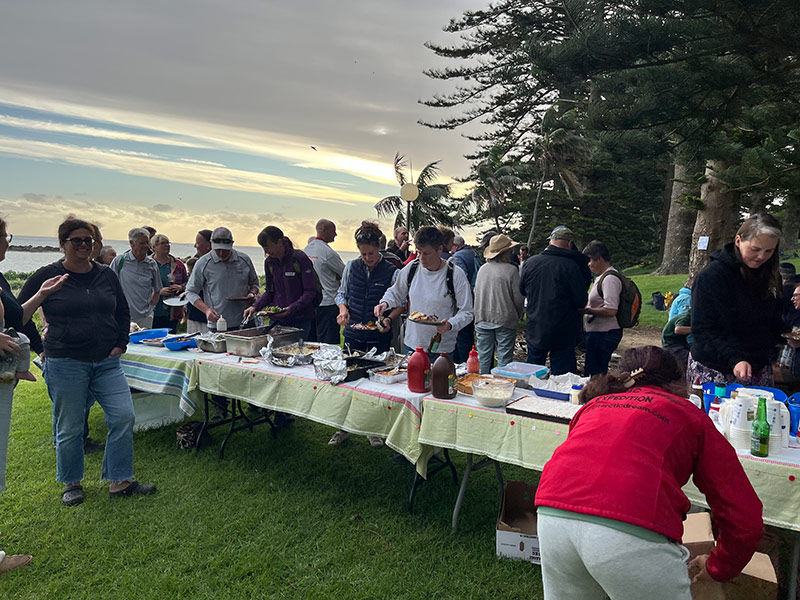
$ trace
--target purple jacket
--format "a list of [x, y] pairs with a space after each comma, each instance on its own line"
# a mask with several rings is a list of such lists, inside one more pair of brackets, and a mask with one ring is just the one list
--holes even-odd
[[274, 305], [290, 309], [290, 314], [288, 318], [278, 319], [279, 322], [291, 322], [310, 319], [314, 318], [313, 301], [317, 291], [312, 262], [304, 252], [294, 249], [290, 239], [284, 238], [285, 252], [282, 260], [272, 257], [265, 258], [266, 292], [259, 297], [254, 305], [256, 309], [260, 310], [269, 305]]

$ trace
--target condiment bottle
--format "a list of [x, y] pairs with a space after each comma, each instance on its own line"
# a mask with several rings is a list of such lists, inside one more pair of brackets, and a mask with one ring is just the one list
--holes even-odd
[[582, 389], [583, 385], [571, 385], [570, 400], [572, 404], [580, 404], [580, 393]]
[[469, 353], [469, 357], [466, 362], [467, 372], [470, 373], [479, 373], [480, 367], [480, 363], [477, 352], [474, 345]]
[[220, 315], [220, 316], [216, 323], [216, 330], [219, 332], [223, 332], [227, 331], [227, 322], [224, 317]]
[[437, 398], [442, 399], [447, 399], [454, 398], [457, 392], [456, 385], [455, 364], [447, 353], [441, 353], [434, 363], [431, 369], [432, 389], [432, 395]]
[[758, 457], [767, 457], [769, 453], [769, 446], [770, 426], [767, 420], [766, 405], [766, 397], [759, 397], [757, 410], [755, 419], [752, 424], [751, 445], [751, 454]]
[[423, 393], [431, 390], [431, 367], [429, 358], [422, 347], [417, 347], [415, 351], [409, 359], [407, 367], [407, 382], [409, 391], [417, 393]]
[[430, 354], [438, 353], [439, 346], [442, 338], [442, 334], [437, 331], [435, 335], [431, 339], [427, 352]]

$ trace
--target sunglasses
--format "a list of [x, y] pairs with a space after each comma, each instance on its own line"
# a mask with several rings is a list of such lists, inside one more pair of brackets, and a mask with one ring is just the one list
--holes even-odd
[[83, 243], [90, 247], [94, 245], [95, 241], [92, 237], [87, 237], [83, 238], [77, 237], [68, 238], [66, 241], [71, 242], [74, 247], [80, 247]]
[[228, 238], [212, 238], [212, 243], [223, 244], [228, 244], [232, 245], [233, 244], [233, 240]]

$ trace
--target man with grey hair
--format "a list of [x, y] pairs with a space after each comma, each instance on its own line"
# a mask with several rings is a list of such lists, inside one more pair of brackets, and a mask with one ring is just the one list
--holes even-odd
[[96, 260], [98, 262], [105, 265], [110, 265], [113, 260], [117, 255], [116, 251], [111, 245], [106, 245], [101, 248], [98, 256]]
[[113, 271], [117, 275], [129, 306], [131, 321], [136, 323], [140, 328], [147, 329], [152, 328], [154, 307], [161, 295], [162, 285], [157, 263], [148, 254], [150, 247], [150, 239], [149, 230], [142, 228], [134, 228], [129, 231], [128, 238], [131, 249], [122, 254], [115, 257], [110, 266]]
[[345, 265], [338, 253], [329, 246], [337, 236], [336, 225], [328, 219], [320, 219], [316, 224], [316, 236], [309, 241], [304, 251], [310, 260], [322, 286], [323, 295], [320, 305], [316, 308], [315, 321], [312, 336], [319, 342], [338, 345], [341, 341], [340, 330], [337, 320], [339, 312], [335, 299], [342, 277]]
[[403, 226], [397, 226], [394, 231], [394, 238], [389, 243], [386, 249], [393, 254], [399, 257], [401, 261], [405, 262], [409, 258], [410, 252], [409, 248], [410, 242], [409, 238], [410, 238], [409, 230]]
[[527, 299], [527, 310], [526, 338], [528, 349], [527, 362], [543, 366], [549, 353], [551, 372], [556, 375], [577, 371], [575, 349], [582, 322], [582, 312], [587, 302], [587, 292], [591, 276], [587, 257], [572, 247], [576, 239], [574, 233], [565, 226], [558, 226], [550, 233], [548, 247], [540, 254], [529, 258], [523, 265], [519, 285], [520, 291]]

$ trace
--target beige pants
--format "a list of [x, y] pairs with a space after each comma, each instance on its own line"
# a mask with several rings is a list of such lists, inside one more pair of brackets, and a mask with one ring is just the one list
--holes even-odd
[[136, 323], [140, 328], [145, 329], [151, 329], [152, 327], [154, 316], [152, 312], [149, 315], [141, 317], [135, 318], [131, 318], [132, 322]]
[[187, 320], [187, 334], [200, 333], [206, 333], [210, 330], [208, 330], [207, 322], [204, 322], [192, 320]]

